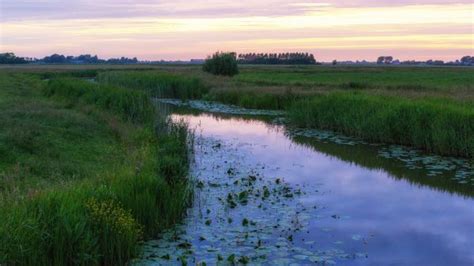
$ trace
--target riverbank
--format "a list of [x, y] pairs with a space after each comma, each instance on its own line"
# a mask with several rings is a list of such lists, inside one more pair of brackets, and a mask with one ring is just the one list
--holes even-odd
[[95, 84], [77, 79], [53, 79], [48, 82], [42, 81], [36, 74], [0, 73], [0, 125], [0, 186], [1, 190], [0, 217], [0, 264], [36, 265], [40, 264], [69, 265], [73, 264], [102, 265], [123, 265], [139, 253], [139, 245], [142, 240], [155, 237], [157, 233], [181, 220], [184, 211], [188, 205], [192, 188], [187, 177], [188, 166], [187, 129], [185, 125], [157, 119], [155, 109], [147, 95], [139, 91], [133, 91]]

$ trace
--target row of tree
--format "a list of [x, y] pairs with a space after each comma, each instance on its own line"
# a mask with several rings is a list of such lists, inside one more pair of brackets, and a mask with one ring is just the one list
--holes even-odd
[[[19, 57], [10, 51], [6, 53], [0, 53], [0, 64], [24, 64], [28, 63], [59, 64], [126, 64], [149, 63], [163, 63], [164, 61], [157, 61], [153, 62], [139, 61], [136, 57], [132, 58], [123, 57], [119, 58], [112, 58], [107, 60], [101, 59], [96, 55], [87, 54], [76, 56], [67, 56], [59, 54], [54, 54], [40, 59]], [[305, 53], [250, 53], [237, 55], [232, 52], [232, 56], [236, 58], [237, 62], [241, 64], [303, 64], [317, 64], [313, 54]], [[375, 63], [382, 65], [449, 65], [460, 66], [458, 65], [470, 66], [474, 66], [474, 56], [465, 56], [453, 62], [446, 62], [439, 60], [415, 61], [416, 60], [401, 61], [390, 56], [380, 56]], [[355, 64], [350, 61], [339, 62], [335, 60], [331, 64]], [[204, 60], [193, 60], [199, 63], [204, 62]], [[371, 62], [362, 61], [370, 65]], [[186, 63], [184, 60], [182, 63]]]
[[132, 58], [120, 57], [122, 58], [112, 58], [107, 60], [101, 59], [96, 55], [93, 56], [89, 54], [82, 55], [76, 56], [67, 56], [58, 54], [54, 54], [50, 56], [47, 56], [42, 59], [35, 61], [40, 63], [61, 64], [102, 64], [106, 63], [111, 64], [134, 64], [138, 63], [138, 59], [136, 57]]
[[246, 54], [239, 54], [237, 59], [239, 63], [244, 64], [317, 64], [313, 54], [305, 53], [248, 53]]
[[17, 57], [14, 53], [8, 52], [6, 53], [0, 53], [0, 64], [25, 64], [29, 62], [24, 58], [20, 57]]
[[96, 55], [93, 56], [89, 54], [82, 55], [76, 56], [67, 56], [59, 54], [55, 54], [45, 57], [41, 59], [25, 58], [16, 56], [14, 53], [9, 52], [7, 53], [0, 53], [0, 64], [20, 64], [33, 63], [56, 64], [135, 64], [140, 63], [136, 57], [132, 58], [123, 57], [119, 58], [112, 58], [107, 60], [101, 59]]
[[[432, 60], [432, 59], [425, 61], [417, 61], [413, 60], [401, 61], [397, 59], [395, 59], [391, 56], [380, 56], [377, 60], [377, 64], [382, 65], [433, 65], [437, 66], [448, 65], [459, 65], [470, 66], [474, 65], [474, 56], [465, 56], [460, 59], [453, 62], [446, 62], [442, 60]], [[333, 64], [335, 64], [334, 61]]]

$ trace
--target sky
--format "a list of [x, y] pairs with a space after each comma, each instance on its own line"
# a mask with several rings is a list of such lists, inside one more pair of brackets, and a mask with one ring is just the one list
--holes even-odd
[[311, 1], [305, 0], [167, 0], [0, 0], [0, 52], [13, 51], [19, 56], [42, 57], [55, 53], [71, 55], [86, 54], [96, 54], [103, 58], [126, 56], [147, 60], [186, 60], [194, 58], [203, 58], [216, 51], [234, 51], [238, 53], [257, 52], [312, 52], [318, 61], [345, 60], [364, 60], [375, 61], [379, 55], [390, 55], [403, 60], [415, 60], [439, 59], [448, 61], [474, 54], [474, 5], [471, 0], [354, 0], [350, 1], [334, 0]]

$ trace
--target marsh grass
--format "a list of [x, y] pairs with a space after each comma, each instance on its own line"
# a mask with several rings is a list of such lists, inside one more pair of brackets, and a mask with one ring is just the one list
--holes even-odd
[[[211, 75], [198, 74], [187, 68], [179, 75], [179, 70], [174, 69], [175, 74], [158, 74], [161, 72], [113, 72], [100, 74], [103, 84], [111, 83], [130, 88], [139, 88], [159, 92], [158, 96], [186, 99], [191, 98], [200, 98], [255, 109], [280, 109], [289, 110], [289, 120], [297, 126], [328, 129], [363, 138], [369, 141], [400, 144], [416, 147], [438, 154], [471, 157], [473, 153], [472, 114], [474, 100], [472, 92], [472, 69], [466, 68], [394, 67], [314, 67], [297, 66], [259, 67], [245, 66], [240, 74], [232, 78], [215, 77]], [[186, 89], [172, 90], [168, 79], [182, 77], [183, 73], [195, 80], [203, 80], [204, 87], [212, 87], [209, 91], [201, 90], [196, 94], [182, 93], [178, 95], [177, 91], [190, 91]]]
[[123, 119], [136, 123], [143, 123], [153, 121], [154, 114], [154, 109], [147, 95], [141, 92], [108, 86], [94, 84], [80, 79], [70, 79], [64, 78], [50, 80], [44, 91], [46, 96], [58, 96], [68, 100], [75, 101], [80, 100], [86, 104], [90, 104], [117, 114], [121, 115]]
[[97, 80], [102, 84], [111, 85], [130, 89], [141, 90], [146, 92], [153, 97], [164, 98], [193, 99], [198, 99], [208, 92], [208, 88], [202, 83], [200, 79], [194, 77], [190, 77], [182, 75], [155, 71], [144, 71], [140, 72], [134, 71], [112, 71], [98, 74]]
[[206, 95], [203, 99], [207, 100], [221, 102], [226, 104], [230, 104], [252, 109], [264, 109], [277, 110], [286, 109], [296, 100], [302, 98], [302, 96], [295, 94], [290, 90], [288, 90], [284, 93], [278, 94], [258, 92], [254, 91], [234, 90], [215, 90]]
[[459, 103], [445, 99], [433, 99], [413, 100], [396, 97], [369, 95], [365, 93], [351, 92], [339, 92], [326, 95], [322, 95], [295, 102], [289, 110], [288, 118], [295, 126], [326, 129], [334, 130], [352, 136], [360, 137], [369, 141], [400, 144], [417, 147], [427, 151], [441, 154], [468, 157], [472, 158], [474, 154], [474, 109], [472, 105]]
[[189, 201], [191, 188], [187, 178], [188, 157], [186, 144], [188, 135], [186, 124], [171, 124], [165, 121], [155, 122], [153, 107], [143, 92], [101, 86], [70, 78], [51, 81], [46, 85], [37, 76], [0, 74], [1, 95], [10, 100], [0, 103], [0, 109], [10, 111], [2, 122], [0, 133], [0, 151], [2, 155], [0, 174], [1, 201], [0, 210], [0, 264], [27, 265], [124, 265], [140, 251], [138, 245], [141, 240], [153, 237], [159, 232], [180, 220]]
[[43, 72], [36, 74], [42, 79], [46, 79], [67, 78], [95, 78], [98, 74], [101, 71], [97, 69], [82, 69], [84, 70], [64, 71], [51, 71]]

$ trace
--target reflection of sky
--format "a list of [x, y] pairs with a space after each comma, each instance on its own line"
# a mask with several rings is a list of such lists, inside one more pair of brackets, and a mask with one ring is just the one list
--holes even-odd
[[235, 50], [239, 52], [267, 52], [306, 51], [316, 53], [317, 58], [324, 60], [339, 59], [373, 59], [379, 55], [388, 53], [403, 59], [417, 58], [422, 59], [430, 58], [455, 59], [472, 52], [472, 3], [468, 0], [404, 0], [394, 1], [360, 0], [350, 1], [334, 0], [330, 1], [248, 0], [237, 1], [215, 0], [160, 0], [71, 0], [3, 0], [0, 4], [1, 51], [12, 50], [24, 56], [41, 56], [55, 52], [71, 54], [86, 53], [97, 53], [103, 57], [122, 56], [138, 56], [144, 59], [177, 59], [202, 58], [206, 55], [217, 50]]
[[[327, 237], [327, 234], [344, 241], [346, 246], [353, 242], [351, 235], [360, 234], [367, 243], [367, 251], [370, 263], [374, 265], [472, 265], [474, 258], [473, 250], [474, 244], [474, 200], [421, 186], [411, 184], [407, 181], [392, 178], [383, 170], [369, 170], [354, 164], [348, 163], [293, 143], [279, 131], [270, 129], [262, 122], [246, 122], [242, 120], [216, 120], [208, 116], [200, 116], [189, 119], [191, 127], [199, 124], [204, 136], [212, 136], [222, 140], [233, 141], [251, 145], [241, 145], [240, 149], [247, 160], [257, 161], [269, 166], [266, 170], [265, 176], [284, 177], [286, 181], [297, 184], [313, 184], [317, 186], [320, 193], [303, 198], [304, 202], [320, 206], [317, 212], [326, 216], [311, 223], [311, 231], [316, 239]], [[349, 219], [334, 220], [331, 215], [350, 216]], [[318, 230], [325, 227], [332, 228], [330, 232], [324, 233]], [[368, 264], [366, 260], [357, 260], [351, 263]]]

